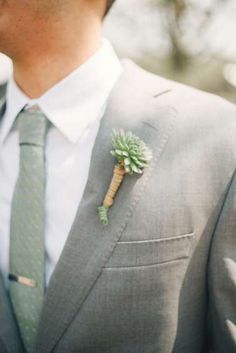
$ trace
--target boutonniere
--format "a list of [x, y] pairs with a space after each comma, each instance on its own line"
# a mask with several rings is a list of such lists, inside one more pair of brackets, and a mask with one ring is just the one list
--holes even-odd
[[148, 166], [150, 161], [152, 157], [152, 152], [142, 140], [131, 132], [130, 131], [126, 132], [122, 130], [114, 130], [112, 138], [112, 145], [113, 149], [109, 152], [117, 159], [117, 163], [114, 168], [113, 172], [113, 176], [109, 187], [107, 193], [105, 197], [102, 205], [98, 207], [99, 217], [103, 225], [108, 225], [108, 211], [114, 202], [115, 197], [126, 174], [131, 175], [135, 173], [142, 174], [144, 169]]

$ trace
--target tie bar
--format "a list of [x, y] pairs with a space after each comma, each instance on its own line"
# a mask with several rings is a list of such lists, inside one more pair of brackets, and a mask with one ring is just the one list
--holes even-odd
[[37, 287], [37, 282], [35, 280], [27, 278], [27, 277], [20, 276], [13, 274], [9, 274], [8, 278], [9, 278], [10, 281], [14, 281], [29, 287], [33, 288]]

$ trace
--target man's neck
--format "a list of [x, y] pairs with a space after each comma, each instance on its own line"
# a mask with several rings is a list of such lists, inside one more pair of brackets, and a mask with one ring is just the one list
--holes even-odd
[[24, 60], [20, 61], [13, 61], [14, 75], [15, 81], [25, 94], [31, 98], [38, 98], [44, 93], [82, 64], [93, 54], [97, 51], [101, 43], [101, 30], [99, 26], [93, 30], [78, 34], [75, 38], [71, 37], [63, 42], [63, 38], [57, 42], [55, 39], [51, 48], [41, 48], [35, 49], [30, 53], [26, 53]]

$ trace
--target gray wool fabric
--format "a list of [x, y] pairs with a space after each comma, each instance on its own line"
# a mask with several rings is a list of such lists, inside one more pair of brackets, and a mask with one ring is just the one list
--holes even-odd
[[[64, 248], [51, 278], [46, 292], [34, 347], [32, 353], [236, 353], [236, 174], [236, 107], [223, 99], [165, 79], [146, 72], [128, 60], [123, 60], [124, 71], [113, 90], [103, 117], [93, 151], [87, 184]], [[111, 180], [114, 166], [116, 162], [110, 153], [112, 130], [120, 128], [131, 131], [142, 139], [153, 152], [153, 158], [150, 165], [142, 175], [127, 176], [123, 182], [109, 213], [109, 225], [104, 227], [99, 220], [97, 208], [102, 202]], [[5, 290], [0, 283], [0, 349], [9, 353], [26, 353], [22, 346]]]
[[[27, 352], [31, 352], [34, 339], [36, 334], [44, 296], [45, 280], [44, 242], [45, 184], [45, 166], [44, 149], [46, 132], [47, 132], [48, 121], [44, 114], [31, 108], [31, 110], [22, 111], [17, 117], [16, 124], [19, 131], [20, 159], [19, 173], [13, 197], [11, 211], [10, 250], [9, 268], [10, 272], [9, 292], [14, 311], [23, 341]], [[32, 281], [32, 286], [27, 284], [22, 284], [17, 276], [26, 278]]]

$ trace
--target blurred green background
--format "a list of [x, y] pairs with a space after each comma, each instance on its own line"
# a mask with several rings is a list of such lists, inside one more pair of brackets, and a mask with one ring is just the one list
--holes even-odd
[[[235, 103], [236, 101], [236, 0], [116, 0], [115, 4], [105, 21], [104, 34], [112, 43], [116, 51], [121, 58], [126, 57], [130, 58], [146, 69], [162, 76], [173, 79], [222, 96]], [[0, 83], [4, 81], [11, 70], [11, 64], [8, 59], [0, 54]]]
[[117, 0], [105, 22], [104, 35], [110, 39], [120, 57], [129, 57], [146, 69], [162, 76], [173, 79], [222, 96], [235, 103], [236, 101], [236, 0]]

